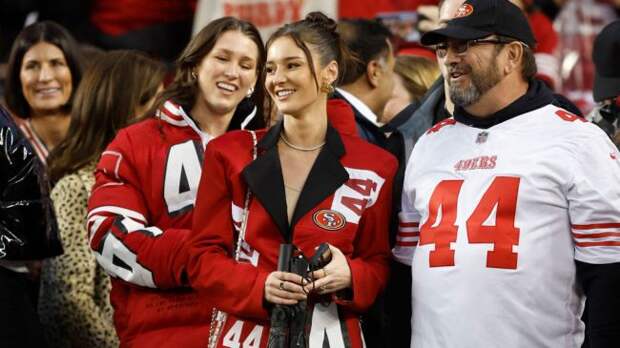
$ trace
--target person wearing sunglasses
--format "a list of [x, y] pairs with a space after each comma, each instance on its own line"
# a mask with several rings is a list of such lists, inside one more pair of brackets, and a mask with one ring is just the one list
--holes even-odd
[[[532, 52], [536, 43], [527, 19], [521, 10], [507, 0], [468, 0], [463, 3], [444, 27], [424, 34], [421, 40], [424, 45], [435, 47], [445, 69], [450, 98], [455, 106], [453, 116], [435, 125], [418, 140], [408, 162], [404, 180], [397, 247], [393, 251], [394, 258], [411, 267], [412, 289], [411, 347], [493, 347], [501, 344], [505, 348], [530, 347], [582, 347], [585, 325], [590, 328], [589, 347], [620, 347], [620, 329], [616, 314], [620, 311], [620, 236], [620, 153], [605, 134], [592, 123], [554, 104], [554, 96], [544, 83], [535, 79], [536, 65]], [[583, 302], [589, 301], [588, 320], [582, 323]]]

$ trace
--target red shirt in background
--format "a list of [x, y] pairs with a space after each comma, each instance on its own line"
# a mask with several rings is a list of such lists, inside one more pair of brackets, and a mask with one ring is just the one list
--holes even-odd
[[197, 0], [99, 0], [93, 2], [93, 8], [91, 12], [91, 21], [97, 28], [106, 34], [111, 35], [121, 35], [129, 31], [143, 28], [152, 25], [162, 23], [186, 20], [193, 20]]
[[421, 5], [437, 5], [439, 0], [378, 0], [370, 1], [348, 0], [339, 0], [338, 9], [339, 18], [374, 18], [377, 14], [382, 12], [405, 11], [414, 11]]

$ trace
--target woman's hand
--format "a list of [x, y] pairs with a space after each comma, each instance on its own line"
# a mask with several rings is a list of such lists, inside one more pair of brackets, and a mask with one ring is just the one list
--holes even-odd
[[273, 271], [275, 272], [270, 273], [265, 282], [264, 295], [266, 300], [271, 303], [277, 304], [292, 305], [296, 304], [300, 301], [306, 299], [306, 294], [304, 291], [303, 285], [307, 282], [300, 276], [296, 274], [287, 272]]
[[346, 258], [342, 252], [336, 247], [332, 245], [329, 245], [331, 255], [331, 261], [322, 268], [312, 272], [311, 276], [314, 282], [305, 285], [305, 290], [309, 292], [313, 291], [319, 294], [324, 294], [333, 293], [351, 286], [351, 271]]

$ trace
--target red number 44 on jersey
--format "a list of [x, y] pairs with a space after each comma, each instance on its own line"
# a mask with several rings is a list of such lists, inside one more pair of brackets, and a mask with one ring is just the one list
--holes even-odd
[[[494, 247], [487, 254], [487, 268], [517, 269], [518, 254], [512, 251], [512, 247], [519, 244], [519, 229], [514, 226], [518, 191], [520, 179], [516, 177], [508, 177], [500, 176], [495, 178], [466, 222], [467, 234], [469, 243], [492, 243]], [[437, 185], [432, 194], [429, 203], [429, 218], [420, 228], [419, 245], [434, 244], [435, 248], [430, 254], [429, 266], [434, 267], [455, 266], [454, 257], [455, 251], [450, 248], [450, 243], [456, 242], [458, 227], [455, 223], [457, 219], [457, 203], [463, 180], [444, 180]], [[483, 224], [495, 210], [495, 225], [490, 226]], [[441, 220], [436, 222], [439, 215]]]

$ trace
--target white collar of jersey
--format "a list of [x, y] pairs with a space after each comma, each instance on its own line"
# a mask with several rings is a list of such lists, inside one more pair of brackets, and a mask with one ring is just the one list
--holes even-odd
[[183, 127], [187, 126], [191, 128], [200, 136], [202, 144], [204, 149], [210, 140], [211, 140], [215, 137], [201, 130], [196, 124], [194, 120], [189, 117], [180, 105], [177, 105], [170, 101], [166, 101], [162, 107], [156, 113], [158, 117], [174, 126]]
[[340, 88], [335, 88], [349, 103], [367, 119], [379, 128], [383, 125], [377, 121], [378, 117], [367, 105], [358, 98], [352, 94]]

